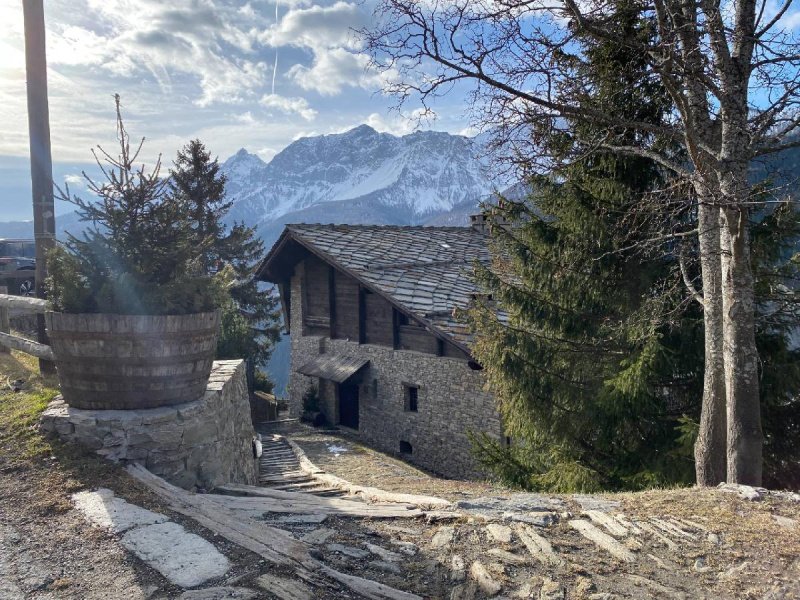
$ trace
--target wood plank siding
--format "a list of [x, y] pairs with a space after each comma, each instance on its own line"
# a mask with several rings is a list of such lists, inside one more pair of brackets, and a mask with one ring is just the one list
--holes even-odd
[[333, 272], [334, 286], [334, 310], [333, 337], [358, 341], [359, 337], [359, 285], [357, 281], [334, 268]]
[[330, 308], [329, 279], [331, 267], [317, 257], [311, 256], [304, 261], [305, 275], [303, 286], [303, 335], [319, 335], [328, 336], [330, 332]]
[[393, 307], [385, 298], [366, 289], [354, 278], [315, 256], [307, 256], [303, 261], [304, 274], [302, 287], [303, 317], [303, 335], [315, 335], [395, 348], [467, 360], [468, 356], [453, 344], [439, 338], [426, 329], [423, 323]]

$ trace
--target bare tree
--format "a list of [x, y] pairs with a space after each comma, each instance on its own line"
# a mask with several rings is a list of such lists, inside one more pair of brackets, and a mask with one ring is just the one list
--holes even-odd
[[[701, 431], [696, 450], [698, 484], [709, 485], [722, 480], [750, 484], [761, 484], [763, 434], [761, 430], [757, 350], [755, 345], [754, 288], [750, 255], [749, 216], [757, 201], [747, 177], [751, 160], [800, 143], [794, 134], [800, 124], [800, 47], [783, 23], [793, 0], [777, 6], [766, 0], [630, 0], [630, 8], [652, 23], [651, 35], [618, 43], [633, 44], [649, 61], [649, 74], [667, 90], [675, 109], [661, 124], [623, 120], [593, 109], [585, 100], [591, 94], [577, 73], [587, 58], [582, 55], [576, 37], [589, 34], [604, 39], [618, 39], [609, 0], [379, 0], [374, 28], [363, 32], [376, 66], [385, 70], [390, 82], [386, 88], [403, 102], [418, 98], [427, 108], [435, 98], [464, 85], [471, 91], [475, 120], [495, 131], [499, 145], [527, 164], [536, 159], [536, 132], [565, 127], [567, 122], [587, 122], [608, 133], [581, 141], [585, 145], [650, 158], [692, 185], [697, 201], [702, 292], [695, 295], [704, 307], [706, 363]], [[616, 142], [620, 131], [635, 132], [638, 143], [623, 146]]]

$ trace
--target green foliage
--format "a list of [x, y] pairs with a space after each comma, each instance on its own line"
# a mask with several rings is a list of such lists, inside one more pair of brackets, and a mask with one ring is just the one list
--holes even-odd
[[222, 303], [222, 327], [217, 349], [217, 358], [244, 358], [256, 364], [263, 364], [268, 360], [275, 344], [279, 339], [279, 304], [276, 295], [269, 289], [261, 289], [254, 273], [265, 253], [263, 242], [256, 235], [255, 229], [236, 222], [229, 228], [222, 222], [232, 203], [225, 198], [225, 176], [219, 172], [218, 160], [213, 159], [200, 140], [191, 140], [178, 154], [171, 172], [168, 196], [177, 204], [187, 206], [191, 244], [201, 249], [200, 268], [206, 273], [218, 272], [215, 278], [227, 291], [227, 300]]
[[319, 399], [318, 388], [312, 385], [307, 389], [302, 398], [302, 404], [304, 412], [319, 412]]
[[274, 384], [266, 373], [262, 370], [256, 368], [254, 376], [254, 389], [268, 394], [272, 394], [274, 389]]
[[[498, 222], [512, 222], [513, 228], [493, 226], [496, 259], [491, 269], [478, 267], [479, 280], [495, 300], [500, 311], [477, 305], [468, 315], [478, 337], [473, 349], [496, 393], [506, 432], [514, 440], [510, 449], [488, 438], [473, 441], [478, 457], [490, 471], [511, 484], [537, 490], [637, 489], [690, 483], [693, 479], [693, 444], [697, 436], [703, 372], [703, 324], [701, 308], [686, 296], [677, 265], [681, 244], [660, 233], [689, 230], [697, 225], [692, 203], [657, 191], [682, 186], [666, 178], [655, 163], [578, 143], [576, 139], [600, 139], [604, 144], [664, 148], [665, 141], [634, 136], [627, 130], [594, 130], [575, 122], [539, 132], [541, 145], [556, 166], [550, 174], [531, 176], [531, 196], [520, 201], [503, 200], [490, 210]], [[790, 347], [790, 332], [798, 326], [800, 270], [796, 250], [800, 232], [800, 214], [788, 203], [755, 205], [752, 232], [752, 254], [757, 301], [757, 345], [760, 353], [762, 414], [765, 437], [765, 485], [796, 488], [800, 483], [800, 375], [800, 351]], [[640, 21], [628, 0], [614, 3], [621, 42], [612, 44], [587, 38], [579, 40], [591, 62], [584, 73], [585, 93], [580, 102], [586, 109], [641, 122], [660, 123], [671, 110], [663, 90], [645, 76], [643, 57], [632, 55], [624, 39], [651, 34], [651, 24]]]
[[192, 238], [186, 204], [174, 201], [165, 194], [165, 183], [160, 176], [160, 161], [147, 173], [143, 167], [134, 168], [141, 145], [132, 153], [122, 119], [117, 95], [117, 132], [120, 149], [116, 158], [101, 150], [103, 160], [94, 155], [106, 181], [97, 182], [84, 174], [88, 188], [96, 197], [90, 201], [70, 194], [68, 186], [59, 198], [74, 204], [81, 221], [92, 224], [80, 238], [68, 234], [65, 249], [54, 252], [49, 256], [47, 290], [54, 309], [66, 312], [136, 314], [187, 314], [215, 309], [218, 293], [210, 277], [199, 268], [203, 246]]
[[[648, 218], [638, 219], [639, 229], [627, 232], [620, 225], [650, 211], [643, 198], [666, 183], [661, 170], [649, 160], [583, 146], [568, 131], [543, 132], [541, 142], [555, 159], [552, 173], [531, 176], [532, 195], [521, 201], [502, 200], [492, 211], [494, 217], [514, 223], [514, 228], [493, 227], [496, 260], [491, 268], [478, 268], [478, 279], [497, 302], [500, 312], [477, 306], [469, 314], [478, 337], [473, 349], [496, 393], [506, 433], [514, 441], [509, 449], [487, 439], [475, 444], [480, 460], [502, 479], [529, 489], [564, 492], [628, 489], [690, 482], [693, 475], [691, 458], [674, 452], [680, 433], [676, 428], [683, 413], [698, 413], [698, 364], [702, 369], [702, 331], [696, 327], [697, 308], [688, 306], [669, 253], [648, 251], [641, 242], [652, 235]], [[580, 100], [586, 109], [656, 124], [666, 117], [670, 108], [663, 90], [642, 75], [646, 71], [645, 58], [631, 54], [630, 45], [584, 39], [585, 52], [593, 61], [584, 74], [586, 93]], [[650, 35], [650, 24], [641, 22], [625, 0], [616, 4], [620, 39]], [[660, 139], [633, 139], [628, 131], [591, 131], [582, 125], [572, 124], [585, 140], [602, 134], [610, 144], [659, 145]]]

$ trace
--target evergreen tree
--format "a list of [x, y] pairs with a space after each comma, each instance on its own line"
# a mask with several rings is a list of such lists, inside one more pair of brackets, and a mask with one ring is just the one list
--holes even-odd
[[256, 234], [255, 229], [236, 222], [230, 228], [222, 221], [233, 203], [225, 198], [225, 176], [219, 170], [218, 159], [212, 159], [201, 140], [192, 140], [177, 155], [169, 183], [169, 194], [172, 201], [188, 207], [194, 243], [203, 249], [202, 266], [209, 273], [216, 272], [230, 293], [230, 302], [223, 306], [222, 329], [217, 349], [217, 358], [246, 358], [252, 366], [266, 363], [280, 335], [278, 298], [269, 290], [261, 290], [254, 271], [265, 254], [263, 242]]
[[[506, 481], [527, 488], [560, 491], [639, 488], [693, 481], [692, 449], [698, 429], [703, 373], [703, 320], [700, 306], [686, 297], [677, 259], [686, 243], [662, 234], [696, 227], [697, 206], [680, 182], [668, 179], [653, 161], [601, 151], [576, 142], [601, 136], [619, 145], [664, 146], [663, 140], [636, 138], [627, 130], [592, 130], [580, 119], [564, 128], [541, 131], [538, 141], [557, 166], [546, 176], [531, 175], [532, 194], [520, 202], [505, 200], [492, 209], [497, 223], [512, 222], [514, 227], [493, 227], [497, 259], [491, 269], [478, 268], [478, 276], [498, 305], [476, 307], [470, 315], [478, 336], [474, 350], [497, 394], [506, 429], [513, 442], [509, 449], [483, 436], [474, 439], [483, 464]], [[753, 253], [759, 303], [758, 345], [762, 360], [762, 402], [765, 430], [765, 479], [776, 485], [796, 485], [800, 453], [791, 443], [800, 428], [800, 363], [789, 343], [789, 330], [797, 325], [797, 309], [776, 310], [779, 303], [797, 306], [791, 282], [797, 282], [797, 263], [790, 260], [800, 232], [800, 218], [786, 205], [753, 223]], [[646, 75], [646, 59], [630, 50], [636, 43], [614, 43], [588, 38], [580, 40], [589, 59], [584, 68], [585, 94], [580, 100], [588, 109], [605, 112], [615, 119], [659, 124], [671, 110], [667, 95]], [[638, 17], [634, 6], [623, 0], [615, 4], [621, 42], [650, 34], [649, 24]], [[671, 189], [675, 199], [664, 199], [663, 189]]]
[[[493, 212], [516, 225], [509, 229], [494, 227], [497, 260], [491, 269], [479, 269], [479, 278], [498, 302], [501, 313], [479, 307], [471, 314], [478, 334], [474, 350], [498, 396], [507, 435], [514, 440], [507, 450], [485, 438], [475, 439], [484, 462], [506, 479], [525, 487], [560, 491], [635, 488], [691, 481], [692, 456], [677, 427], [684, 412], [697, 416], [698, 364], [702, 370], [702, 329], [697, 322], [698, 311], [687, 303], [682, 289], [673, 283], [675, 267], [663, 251], [649, 251], [642, 243], [653, 233], [649, 223], [660, 220], [649, 214], [644, 197], [667, 184], [661, 170], [651, 160], [588, 149], [575, 141], [603, 134], [621, 146], [633, 143], [630, 131], [588, 131], [586, 122], [577, 121], [561, 132], [543, 132], [540, 142], [557, 161], [551, 174], [529, 178], [534, 193], [522, 201], [501, 203]], [[586, 107], [638, 122], [661, 123], [671, 106], [657, 83], [646, 77], [646, 60], [630, 51], [631, 44], [583, 39], [586, 54], [592, 58], [583, 72], [586, 93], [581, 101]], [[616, 5], [620, 40], [650, 35], [649, 23], [640, 21], [636, 10], [623, 0]], [[631, 215], [638, 215], [632, 231], [623, 231], [620, 224], [631, 222]], [[635, 143], [660, 144], [656, 138]], [[681, 210], [671, 218], [686, 218]]]
[[225, 226], [221, 220], [233, 204], [225, 198], [225, 176], [219, 173], [219, 165], [217, 159], [213, 160], [199, 139], [190, 141], [178, 154], [171, 171], [168, 185], [171, 197], [187, 207], [195, 241], [206, 248], [202, 261], [202, 267], [207, 271], [211, 270], [222, 257], [221, 253], [226, 235]]
[[184, 205], [168, 201], [165, 182], [160, 175], [160, 156], [151, 170], [135, 166], [144, 138], [133, 150], [121, 116], [120, 97], [115, 95], [119, 154], [114, 157], [99, 147], [93, 154], [105, 180], [96, 180], [84, 174], [88, 189], [95, 197], [89, 200], [71, 194], [68, 187], [59, 192], [59, 199], [73, 204], [80, 219], [90, 225], [80, 237], [67, 234], [65, 248], [55, 248], [49, 255], [48, 297], [56, 310], [68, 312], [100, 312], [130, 314], [183, 314], [214, 310], [219, 300], [219, 291], [201, 267], [199, 257], [205, 244], [196, 243]]

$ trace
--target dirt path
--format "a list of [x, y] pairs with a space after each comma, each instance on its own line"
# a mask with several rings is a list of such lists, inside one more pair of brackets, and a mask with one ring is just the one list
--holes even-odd
[[325, 471], [359, 485], [369, 486], [395, 492], [409, 492], [440, 497], [448, 500], [457, 501], [476, 496], [506, 494], [510, 491], [500, 485], [483, 482], [452, 480], [435, 476], [401, 460], [362, 445], [352, 436], [342, 430], [316, 429], [295, 421], [286, 421], [281, 423], [260, 425], [259, 431], [265, 434], [277, 433], [289, 437], [300, 446], [312, 462]]
[[679, 490], [586, 497], [521, 494], [490, 484], [441, 480], [393, 458], [360, 446], [350, 436], [285, 422], [278, 430], [295, 441], [319, 468], [357, 484], [410, 493], [439, 495], [455, 502], [462, 516], [452, 522], [327, 520], [322, 526], [306, 524], [288, 525], [296, 537], [312, 540], [324, 560], [342, 570], [356, 570], [384, 583], [425, 597], [458, 600], [489, 597], [618, 599], [625, 598], [800, 598], [800, 502], [769, 495], [755, 502], [714, 490]]

